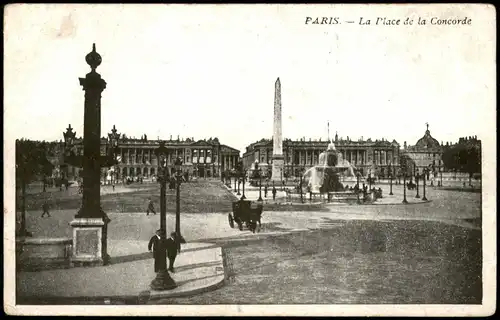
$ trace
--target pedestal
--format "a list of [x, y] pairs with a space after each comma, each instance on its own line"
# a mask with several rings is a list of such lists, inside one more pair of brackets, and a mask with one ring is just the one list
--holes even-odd
[[282, 155], [273, 155], [272, 162], [272, 172], [271, 181], [278, 181], [281, 183], [283, 177], [284, 163], [284, 156]]
[[91, 266], [104, 265], [107, 258], [107, 254], [103, 248], [103, 232], [105, 232], [106, 225], [102, 218], [75, 218], [70, 224], [73, 229], [73, 245], [71, 262], [75, 266]]

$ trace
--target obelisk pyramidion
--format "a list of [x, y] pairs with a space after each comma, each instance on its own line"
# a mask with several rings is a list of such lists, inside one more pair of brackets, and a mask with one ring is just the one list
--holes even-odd
[[275, 84], [274, 114], [273, 133], [273, 145], [272, 166], [272, 170], [271, 181], [282, 181], [283, 179], [284, 160], [282, 144], [282, 116], [281, 93], [281, 85], [279, 77]]

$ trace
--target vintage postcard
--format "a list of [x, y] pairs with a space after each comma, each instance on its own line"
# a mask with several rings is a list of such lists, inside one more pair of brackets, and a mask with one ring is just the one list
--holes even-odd
[[10, 4], [4, 10], [4, 312], [14, 315], [149, 315], [240, 316], [244, 315], [307, 316], [483, 316], [495, 313], [496, 304], [496, 9], [488, 4], [376, 4], [295, 5], [283, 4], [213, 5], [91, 4]]

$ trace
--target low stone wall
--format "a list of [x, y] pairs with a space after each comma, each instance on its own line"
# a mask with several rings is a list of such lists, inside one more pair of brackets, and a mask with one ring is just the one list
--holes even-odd
[[61, 268], [66, 268], [71, 266], [70, 260], [72, 249], [72, 239], [68, 238], [25, 238], [16, 240], [17, 261], [17, 267], [22, 270]]

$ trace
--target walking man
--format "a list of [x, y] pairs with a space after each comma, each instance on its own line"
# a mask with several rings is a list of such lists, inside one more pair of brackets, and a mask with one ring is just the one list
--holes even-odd
[[154, 213], [156, 216], [156, 213], [154, 209], [154, 204], [151, 198], [149, 198], [149, 201], [147, 209], [147, 214], [148, 216], [150, 212]]
[[49, 211], [49, 206], [47, 202], [48, 201], [45, 201], [42, 206], [42, 210], [43, 210], [41, 217], [43, 218], [45, 215], [46, 213], [48, 217], [51, 217]]
[[268, 190], [268, 186], [266, 185], [265, 184], [264, 191], [265, 198], [267, 198]]
[[277, 199], [276, 198], [276, 195], [277, 191], [275, 187], [276, 186], [273, 186], [272, 191], [273, 196], [273, 200]]
[[148, 244], [148, 251], [153, 252], [154, 260], [154, 271], [157, 272], [161, 271], [160, 269], [162, 258], [165, 262], [166, 256], [166, 248], [165, 241], [161, 239], [164, 234], [164, 231], [163, 233], [161, 229], [157, 230], [155, 235], [151, 238]]
[[174, 269], [174, 264], [179, 248], [179, 247], [176, 240], [176, 234], [177, 233], [173, 232], [170, 234], [170, 238], [168, 238], [166, 244], [168, 260], [169, 260], [169, 265], [168, 270], [171, 272], [175, 272]]

